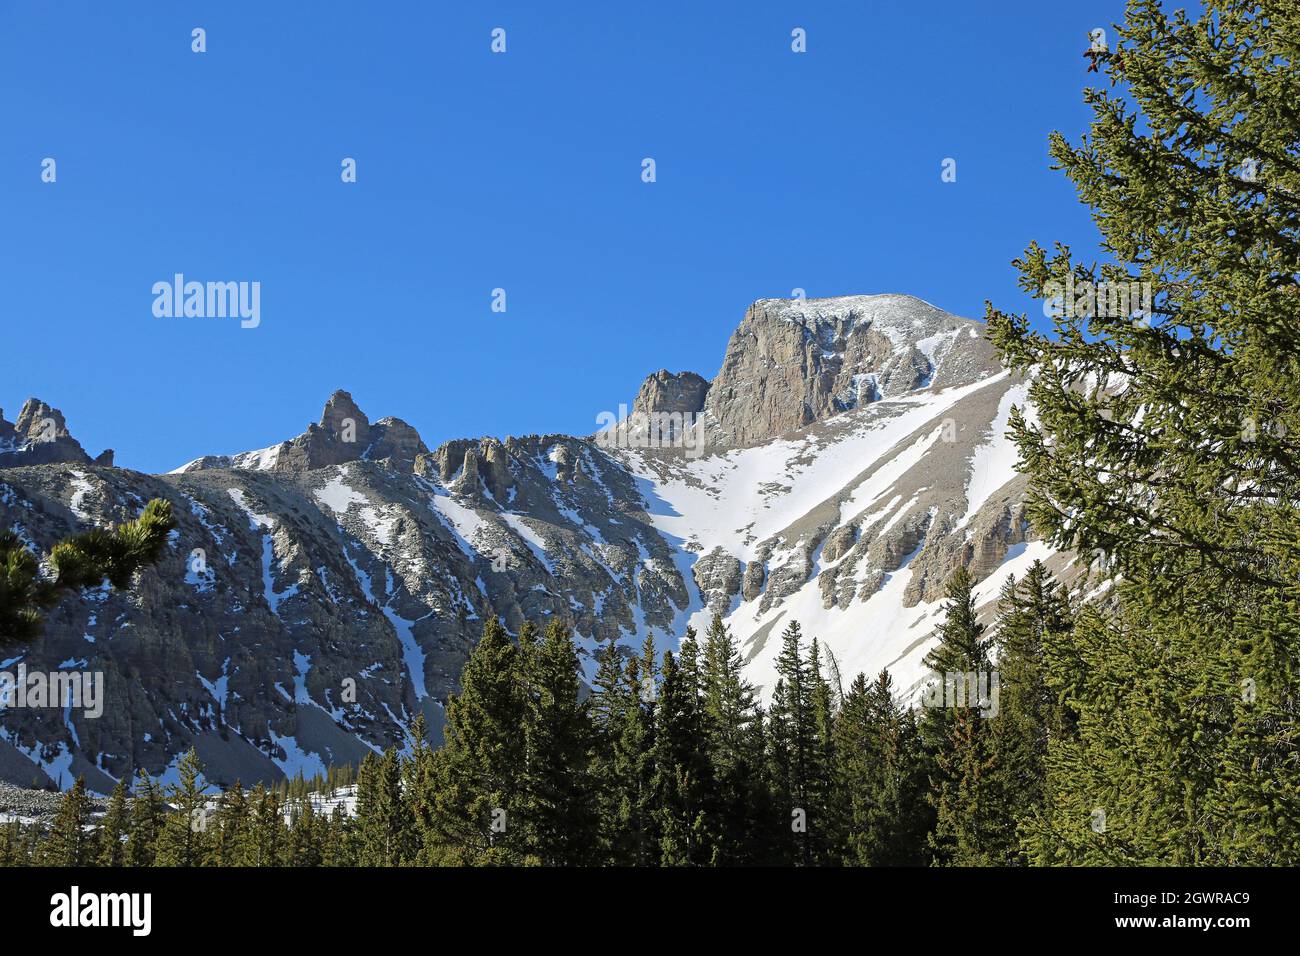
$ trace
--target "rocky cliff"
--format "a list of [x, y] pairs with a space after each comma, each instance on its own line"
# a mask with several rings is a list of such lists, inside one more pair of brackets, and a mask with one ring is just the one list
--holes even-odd
[[[0, 778], [25, 785], [42, 775], [65, 787], [79, 774], [99, 793], [135, 766], [166, 778], [185, 749], [196, 747], [215, 780], [250, 782], [357, 760], [367, 750], [399, 742], [417, 712], [434, 724], [487, 615], [499, 615], [513, 632], [527, 618], [561, 616], [581, 641], [588, 678], [594, 674], [594, 649], [611, 641], [632, 650], [650, 633], [663, 648], [719, 612], [742, 640], [750, 679], [770, 690], [778, 632], [792, 618], [819, 637], [846, 676], [889, 666], [903, 688], [914, 684], [939, 611], [943, 582], [959, 563], [974, 568], [986, 611], [1003, 579], [1040, 556], [1070, 574], [1069, 560], [1031, 539], [1005, 428], [1012, 405], [1025, 403], [1025, 386], [1000, 369], [979, 325], [907, 296], [856, 296], [802, 301], [760, 300], [746, 311], [715, 377], [660, 371], [645, 379], [633, 409], [702, 416], [707, 448], [611, 447], [594, 439], [557, 435], [454, 440], [429, 451], [413, 427], [393, 417], [371, 422], [347, 392], [336, 392], [305, 433], [260, 451], [202, 458], [161, 476], [92, 463], [53, 408], [31, 403], [14, 427], [1, 422], [0, 522], [41, 548], [86, 527], [131, 517], [152, 496], [172, 500], [179, 522], [166, 557], [129, 593], [102, 592], [58, 606], [41, 641], [8, 654], [0, 669], [102, 671], [108, 700], [100, 717], [61, 707], [0, 710]], [[54, 420], [53, 439], [33, 460], [32, 421]]]

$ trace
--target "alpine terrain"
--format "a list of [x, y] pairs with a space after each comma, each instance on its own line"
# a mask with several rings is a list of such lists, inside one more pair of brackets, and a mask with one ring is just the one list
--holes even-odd
[[1030, 534], [1014, 447], [1005, 434], [1012, 406], [1026, 406], [1027, 382], [1000, 367], [981, 325], [902, 294], [754, 302], [732, 335], [716, 376], [658, 371], [643, 381], [629, 420], [589, 436], [547, 435], [452, 440], [431, 451], [412, 426], [395, 417], [371, 421], [344, 390], [330, 396], [318, 422], [274, 447], [232, 455], [208, 455], [160, 476], [113, 467], [111, 451], [93, 459], [72, 436], [58, 410], [32, 398], [11, 425], [0, 416], [0, 522], [40, 549], [76, 532], [129, 519], [152, 497], [170, 500], [177, 523], [168, 552], [128, 593], [106, 590], [63, 602], [48, 617], [43, 638], [7, 653], [0, 670], [102, 672], [102, 714], [55, 706], [0, 709], [0, 780], [69, 787], [79, 775], [99, 794], [137, 767], [172, 781], [178, 757], [193, 747], [216, 783], [268, 781], [359, 760], [368, 750], [403, 743], [405, 730], [421, 712], [437, 734], [445, 701], [488, 616], [499, 616], [513, 634], [527, 618], [561, 617], [582, 643], [588, 681], [595, 676], [595, 649], [612, 641], [635, 654], [648, 634], [664, 648], [720, 613], [741, 643], [749, 680], [770, 694], [781, 628], [794, 619], [820, 640], [842, 682], [889, 667], [900, 690], [915, 691], [937, 622], [945, 581], [958, 565], [970, 568], [985, 614], [1003, 581], [1040, 558], [1067, 583], [1080, 577], [1069, 555], [1054, 554]]

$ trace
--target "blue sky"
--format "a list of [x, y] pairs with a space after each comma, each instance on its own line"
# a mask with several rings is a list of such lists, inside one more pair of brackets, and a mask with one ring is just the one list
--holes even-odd
[[[716, 374], [728, 337], [753, 299], [774, 296], [906, 292], [968, 317], [982, 318], [985, 298], [1011, 310], [1042, 310], [1018, 292], [1010, 262], [1033, 239], [1095, 250], [1097, 235], [1064, 176], [1048, 169], [1047, 134], [1056, 127], [1075, 140], [1086, 128], [1086, 33], [1122, 17], [1120, 1], [867, 4], [856, 2], [306, 4], [143, 2], [131, 5], [5, 0], [0, 5], [0, 271], [4, 292], [0, 403], [10, 421], [31, 394], [58, 406], [90, 453], [114, 446], [119, 466], [165, 471], [199, 455], [257, 448], [301, 432], [334, 388], [348, 388], [371, 419], [393, 414], [415, 424], [430, 447], [457, 436], [593, 431], [597, 413], [632, 399], [644, 375], [662, 367]], [[151, 287], [180, 271], [188, 280], [261, 282], [261, 325], [249, 330], [230, 319], [155, 318]], [[357, 160], [357, 183], [340, 182], [342, 158]], [[191, 52], [192, 28], [207, 30], [207, 53]], [[506, 54], [489, 50], [494, 27], [506, 29]], [[807, 53], [791, 52], [793, 28], [807, 30]], [[642, 158], [655, 158], [657, 182], [641, 182]], [[57, 160], [57, 182], [41, 182], [43, 158]], [[941, 182], [941, 163], [956, 159], [957, 182]], [[507, 312], [490, 311], [496, 287], [506, 289]]]

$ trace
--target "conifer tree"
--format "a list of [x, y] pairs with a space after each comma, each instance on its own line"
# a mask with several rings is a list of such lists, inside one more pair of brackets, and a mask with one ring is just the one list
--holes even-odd
[[810, 699], [810, 737], [806, 789], [809, 808], [809, 840], [813, 862], [819, 866], [839, 861], [843, 834], [844, 816], [840, 793], [835, 786], [834, 775], [833, 715], [833, 692], [823, 673], [820, 644], [815, 637], [811, 642], [809, 654]]
[[996, 862], [996, 847], [1006, 840], [997, 823], [1006, 819], [996, 805], [998, 796], [992, 788], [993, 747], [987, 709], [992, 702], [980, 698], [979, 690], [991, 691], [991, 671], [984, 625], [977, 618], [971, 575], [962, 565], [951, 576], [946, 588], [945, 618], [938, 631], [939, 643], [926, 655], [925, 664], [930, 674], [921, 729], [932, 762], [929, 800], [935, 811], [935, 827], [929, 839], [936, 863], [955, 865], [987, 865]]
[[211, 829], [211, 839], [209, 843], [209, 863], [215, 866], [228, 867], [245, 865], [245, 855], [250, 843], [249, 829], [250, 825], [248, 801], [241, 782], [237, 780], [233, 786], [221, 794]]
[[714, 615], [706, 637], [702, 675], [702, 724], [711, 779], [709, 809], [717, 845], [712, 862], [721, 866], [759, 862], [762, 856], [764, 803], [761, 792], [765, 782], [761, 729], [756, 735], [754, 725], [759, 719], [753, 687], [742, 677], [742, 659], [735, 641], [719, 615]]
[[893, 837], [896, 823], [885, 795], [891, 773], [892, 748], [898, 731], [891, 679], [887, 671], [882, 671], [878, 680], [869, 687], [864, 674], [858, 673], [846, 694], [834, 728], [837, 785], [843, 799], [846, 836], [843, 852], [843, 863], [864, 866], [888, 865], [888, 847]]
[[1007, 863], [1025, 863], [1018, 836], [1021, 826], [1038, 813], [1045, 801], [1046, 759], [1050, 739], [1061, 738], [1069, 723], [1068, 715], [1047, 683], [1044, 661], [1043, 642], [1062, 640], [1071, 627], [1069, 604], [1043, 562], [1035, 561], [1020, 582], [1009, 577], [1000, 596], [996, 636], [999, 689], [998, 714], [994, 723], [994, 785], [1007, 815], [1002, 852]]
[[810, 866], [820, 862], [832, 828], [832, 814], [828, 811], [830, 766], [828, 761], [829, 707], [829, 688], [819, 671], [819, 658], [805, 658], [802, 642], [802, 631], [797, 621], [791, 621], [782, 633], [782, 647], [777, 660], [778, 680], [773, 694], [769, 723], [774, 802], [785, 815], [787, 862]]
[[[149, 501], [139, 517], [110, 529], [92, 529], [58, 543], [44, 556], [33, 553], [12, 529], [0, 530], [0, 648], [30, 642], [42, 634], [43, 616], [69, 594], [99, 587], [106, 579], [113, 588], [127, 590], [136, 571], [158, 560], [175, 525], [170, 503], [159, 498]], [[41, 572], [42, 562], [53, 572], [47, 576]]]
[[358, 830], [361, 865], [381, 867], [400, 866], [412, 855], [411, 821], [402, 785], [402, 766], [397, 747], [391, 746], [380, 756], [367, 755], [363, 763], [364, 790], [358, 790]]
[[134, 867], [153, 866], [158, 838], [163, 823], [164, 805], [159, 788], [143, 768], [139, 773], [131, 806], [129, 830], [125, 851], [127, 865]]
[[605, 862], [616, 865], [648, 865], [656, 860], [652, 817], [652, 739], [648, 702], [643, 701], [639, 662], [636, 658], [626, 662], [616, 646], [611, 644], [602, 656], [595, 680], [592, 711], [596, 732], [596, 753], [593, 765], [593, 776], [598, 795], [602, 855]]
[[441, 858], [442, 849], [436, 842], [436, 835], [433, 830], [435, 814], [434, 795], [437, 786], [434, 750], [430, 744], [427, 722], [421, 713], [410, 726], [408, 746], [409, 756], [402, 764], [403, 789], [410, 818], [408, 822], [408, 849], [412, 862], [429, 863]]
[[127, 777], [125, 774], [117, 783], [111, 793], [107, 808], [98, 828], [98, 842], [95, 852], [94, 865], [105, 867], [122, 867], [125, 863], [125, 840], [129, 826], [129, 812], [127, 802], [128, 791]]
[[329, 823], [316, 813], [309, 798], [300, 798], [292, 807], [287, 843], [286, 864], [295, 867], [316, 867], [322, 865], [324, 857], [323, 843]]
[[597, 844], [596, 786], [591, 773], [594, 728], [585, 702], [581, 701], [577, 654], [568, 630], [559, 619], [551, 619], [541, 644], [529, 658], [528, 684], [533, 692], [525, 708], [523, 728], [525, 753], [520, 815], [529, 854], [545, 865], [569, 865], [589, 862]]
[[27, 837], [22, 824], [17, 819], [0, 825], [0, 867], [17, 867], [30, 865], [30, 861], [27, 846]]
[[913, 709], [903, 707], [894, 695], [892, 676], [884, 669], [870, 684], [861, 673], [853, 681], [833, 725], [836, 785], [842, 795], [844, 820], [843, 863], [867, 866], [922, 866], [931, 859], [928, 837], [934, 825], [933, 810], [925, 799], [929, 786], [929, 764], [924, 753]]
[[40, 861], [42, 866], [61, 866], [76, 867], [89, 865], [94, 859], [95, 842], [90, 831], [91, 809], [83, 778], [78, 777], [73, 786], [63, 794], [59, 807], [41, 846]]
[[[322, 831], [322, 854], [321, 865], [328, 867], [354, 866], [359, 864], [353, 821], [346, 816], [342, 807], [336, 806], [328, 818], [326, 826]], [[432, 857], [425, 856], [423, 862], [432, 862]]]
[[202, 777], [202, 767], [195, 752], [192, 748], [176, 764], [178, 782], [167, 789], [167, 796], [173, 810], [164, 815], [158, 834], [154, 866], [200, 866], [206, 853], [208, 816], [206, 792], [210, 786]]
[[287, 831], [279, 797], [275, 790], [259, 783], [249, 795], [249, 817], [244, 855], [244, 865], [258, 867], [277, 867], [283, 865], [287, 839]]
[[[1031, 855], [1037, 863], [1294, 864], [1300, 857], [1300, 777], [1293, 762], [1300, 718], [1300, 622], [1293, 584], [1300, 576], [1300, 138], [1299, 10], [1279, 0], [1207, 0], [1198, 16], [1134, 0], [1104, 62], [1112, 87], [1084, 91], [1093, 116], [1090, 134], [1076, 145], [1053, 133], [1049, 149], [1101, 229], [1102, 264], [1082, 262], [1068, 247], [1031, 245], [1017, 262], [1024, 290], [1056, 307], [1052, 334], [1034, 331], [1027, 319], [989, 310], [990, 336], [1012, 368], [1034, 370], [1029, 392], [1038, 420], [1014, 413], [1010, 423], [1029, 482], [1030, 519], [1051, 544], [1076, 550], [1116, 579], [1117, 609], [1082, 611], [1074, 628], [1045, 647], [1049, 681], [1078, 717], [1072, 734], [1048, 744], [1047, 814], [1031, 836]], [[1135, 288], [1151, 301], [1136, 308], [1114, 292]]]
[[706, 807], [710, 770], [702, 739], [700, 713], [691, 683], [671, 652], [665, 652], [658, 691], [654, 744], [654, 817], [659, 836], [659, 859], [662, 866], [706, 865], [713, 860], [713, 842], [707, 828]]
[[461, 692], [448, 698], [444, 746], [434, 754], [431, 814], [423, 845], [430, 852], [439, 847], [445, 863], [522, 863], [519, 811], [524, 753], [523, 736], [525, 694], [529, 693], [519, 659], [535, 652], [534, 628], [521, 627], [520, 648], [516, 648], [497, 619], [486, 621], [483, 634], [461, 673]]

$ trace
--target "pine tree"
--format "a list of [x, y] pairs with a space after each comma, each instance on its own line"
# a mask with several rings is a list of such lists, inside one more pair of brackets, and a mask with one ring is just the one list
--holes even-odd
[[28, 847], [28, 836], [22, 823], [16, 820], [0, 824], [0, 868], [7, 867], [16, 867], [32, 865]]
[[914, 710], [903, 708], [895, 697], [891, 674], [885, 669], [869, 684], [862, 673], [855, 677], [834, 722], [835, 779], [844, 803], [843, 863], [867, 866], [923, 866], [931, 859], [928, 837], [934, 826], [934, 812], [927, 800], [930, 764], [923, 748]]
[[191, 867], [201, 865], [206, 854], [208, 816], [206, 792], [209, 786], [202, 776], [202, 767], [195, 752], [192, 748], [176, 764], [178, 782], [167, 789], [167, 796], [173, 810], [165, 815], [158, 833], [154, 865]]
[[148, 867], [154, 864], [157, 841], [163, 824], [164, 804], [158, 787], [145, 770], [140, 770], [131, 805], [129, 830], [126, 846], [126, 863], [132, 867]]
[[[846, 835], [843, 863], [864, 866], [885, 865], [886, 849], [892, 835], [893, 820], [884, 804], [891, 736], [897, 732], [889, 673], [882, 670], [878, 683], [869, 688], [864, 674], [859, 673], [850, 686], [834, 725], [835, 753], [835, 770], [839, 792], [843, 795]], [[887, 705], [877, 691], [878, 684], [889, 697]]]
[[1025, 863], [1018, 832], [1045, 805], [1046, 759], [1050, 739], [1061, 738], [1069, 723], [1068, 715], [1047, 683], [1043, 647], [1046, 641], [1060, 641], [1072, 626], [1068, 601], [1044, 564], [1036, 560], [1019, 583], [1010, 577], [1001, 592], [995, 641], [998, 651], [999, 696], [998, 713], [994, 722], [994, 785], [1007, 816], [1004, 821], [1005, 841], [1000, 849], [1007, 863]]
[[[916, 710], [909, 708], [902, 711], [898, 724], [898, 735], [889, 754], [890, 773], [886, 778], [881, 804], [892, 819], [897, 821], [877, 865], [906, 866], [922, 866], [930, 861], [928, 837], [936, 825], [933, 810], [926, 797], [930, 784], [929, 774], [930, 763], [923, 741]], [[876, 692], [882, 695], [888, 691], [878, 682]]]
[[360, 865], [354, 823], [343, 811], [342, 807], [336, 807], [328, 818], [322, 833], [322, 866], [333, 867], [353, 866]]
[[[43, 616], [69, 594], [99, 587], [106, 579], [113, 588], [127, 590], [136, 571], [158, 560], [175, 525], [170, 503], [159, 498], [149, 501], [139, 517], [111, 529], [93, 529], [58, 543], [44, 556], [33, 553], [12, 529], [0, 530], [0, 648], [29, 642], [39, 637], [43, 629]], [[41, 572], [43, 562], [53, 573], [48, 577]]]
[[709, 812], [712, 822], [709, 828], [716, 836], [716, 847], [712, 862], [720, 866], [761, 862], [765, 809], [762, 792], [765, 782], [761, 730], [756, 734], [754, 724], [760, 720], [753, 688], [742, 676], [743, 663], [738, 646], [719, 615], [715, 614], [706, 636], [702, 674], [702, 720], [707, 759], [711, 769]]
[[71, 788], [64, 793], [55, 816], [41, 846], [40, 861], [42, 866], [69, 866], [76, 867], [90, 865], [94, 860], [95, 842], [90, 831], [91, 809], [83, 778], [79, 777]]
[[126, 859], [125, 839], [129, 828], [129, 813], [127, 804], [128, 788], [125, 774], [116, 784], [110, 796], [108, 807], [98, 827], [98, 843], [95, 854], [95, 865], [106, 867], [120, 867], [125, 865]]
[[985, 711], [989, 703], [981, 698], [978, 691], [991, 689], [991, 672], [985, 628], [976, 615], [972, 578], [963, 565], [954, 572], [946, 587], [945, 619], [938, 631], [939, 644], [926, 655], [925, 664], [931, 673], [921, 730], [931, 761], [931, 787], [928, 798], [935, 811], [935, 826], [929, 840], [936, 864], [985, 865], [998, 862], [995, 847], [1005, 839], [997, 824], [1006, 818], [997, 805], [999, 795], [992, 788], [993, 753], [992, 734]]
[[809, 810], [809, 839], [813, 864], [824, 865], [839, 861], [844, 832], [844, 815], [840, 791], [835, 787], [834, 774], [833, 720], [832, 689], [823, 674], [819, 641], [814, 637], [809, 650], [809, 675], [811, 683], [809, 703], [811, 723], [806, 787]]
[[706, 865], [713, 860], [713, 842], [707, 829], [706, 802], [710, 781], [710, 771], [701, 732], [701, 719], [696, 697], [686, 672], [682, 670], [671, 652], [665, 652], [658, 691], [654, 744], [654, 818], [659, 837], [659, 859], [662, 866]]
[[[1031, 330], [1028, 320], [989, 310], [990, 335], [1010, 366], [1034, 371], [1029, 393], [1038, 421], [1013, 413], [1010, 425], [1029, 481], [1030, 519], [1051, 544], [1079, 552], [1117, 580], [1115, 609], [1084, 609], [1070, 632], [1050, 640], [1044, 650], [1048, 682], [1078, 718], [1070, 734], [1048, 743], [1047, 811], [1030, 835], [1031, 858], [1042, 863], [1179, 864], [1293, 864], [1300, 859], [1300, 777], [1293, 762], [1300, 718], [1300, 620], [1294, 582], [1300, 578], [1300, 167], [1297, 157], [1300, 15], [1294, 3], [1208, 0], [1201, 15], [1167, 14], [1156, 2], [1130, 2], [1115, 50], [1102, 57], [1113, 86], [1084, 92], [1093, 114], [1091, 133], [1075, 146], [1053, 133], [1050, 150], [1098, 224], [1105, 261], [1091, 266], [1060, 244], [1050, 253], [1034, 242], [1017, 263], [1026, 292], [1061, 304], [1051, 335]], [[1151, 301], [1138, 312], [1117, 295], [1095, 296], [1100, 284], [1109, 293], [1135, 282]]]
[[652, 815], [652, 743], [649, 703], [642, 699], [643, 686], [640, 676], [640, 663], [636, 658], [626, 662], [616, 645], [610, 644], [602, 656], [595, 680], [592, 709], [596, 733], [596, 753], [592, 773], [598, 796], [598, 810], [603, 862], [615, 865], [648, 865], [656, 860]]
[[[434, 754], [431, 817], [423, 842], [427, 852], [439, 851], [445, 863], [522, 863], [520, 821], [517, 813], [521, 797], [525, 687], [520, 658], [535, 653], [534, 628], [521, 627], [520, 648], [516, 648], [497, 619], [486, 621], [482, 637], [461, 672], [461, 692], [448, 698], [446, 713], [445, 745]], [[359, 781], [367, 772], [364, 763]]]
[[290, 813], [291, 819], [287, 841], [286, 864], [295, 867], [317, 867], [322, 865], [324, 858], [323, 840], [329, 823], [316, 813], [309, 798], [300, 798], [293, 806]]
[[437, 786], [434, 750], [430, 744], [427, 722], [421, 713], [411, 724], [408, 744], [409, 756], [402, 765], [403, 789], [409, 814], [408, 827], [408, 844], [411, 861], [428, 864], [442, 858], [442, 848], [436, 844], [436, 838], [433, 831], [435, 815], [434, 795]]
[[361, 865], [380, 867], [400, 866], [409, 861], [414, 851], [411, 818], [403, 789], [402, 764], [397, 748], [392, 745], [380, 756], [367, 755], [362, 765], [363, 784], [358, 789], [357, 825], [360, 844]]
[[837, 826], [831, 804], [830, 689], [820, 671], [820, 652], [811, 648], [809, 658], [804, 657], [801, 627], [792, 620], [782, 633], [782, 647], [777, 660], [778, 680], [774, 690], [769, 718], [773, 796], [776, 806], [782, 809], [789, 839], [783, 840], [786, 862], [808, 866], [823, 862], [833, 841]]
[[567, 629], [559, 619], [551, 619], [540, 647], [529, 656], [528, 685], [533, 692], [526, 706], [523, 726], [525, 753], [520, 814], [528, 852], [545, 865], [571, 865], [590, 861], [597, 844], [596, 786], [591, 774], [594, 728], [585, 702], [581, 701], [577, 654]]
[[222, 793], [213, 823], [209, 851], [209, 863], [214, 866], [229, 867], [245, 865], [245, 855], [250, 844], [250, 814], [247, 797], [241, 783], [238, 779], [231, 788]]
[[287, 833], [280, 800], [276, 791], [259, 783], [249, 795], [249, 816], [244, 853], [244, 865], [259, 867], [277, 867], [283, 865], [286, 851]]

